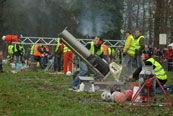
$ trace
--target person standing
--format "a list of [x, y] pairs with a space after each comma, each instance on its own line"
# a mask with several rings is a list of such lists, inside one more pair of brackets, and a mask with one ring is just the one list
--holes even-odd
[[131, 31], [126, 31], [126, 38], [125, 45], [123, 51], [123, 63], [122, 61], [123, 66], [123, 70], [125, 70], [125, 75], [124, 76], [126, 80], [132, 73], [132, 62], [134, 58], [135, 54], [135, 41], [131, 33], [129, 32]]
[[69, 70], [72, 74], [72, 62], [71, 62], [73, 57], [73, 53], [72, 52], [66, 45], [62, 43], [62, 46], [61, 47], [63, 51], [64, 60], [63, 65], [63, 71], [65, 75], [67, 72], [67, 66], [69, 63]]
[[10, 57], [10, 62], [13, 62], [14, 55], [13, 48], [14, 47], [12, 43], [10, 41], [10, 44], [8, 46], [8, 53]]
[[54, 48], [54, 72], [58, 71], [59, 73], [61, 70], [61, 58], [62, 52], [61, 45], [60, 38], [57, 38], [57, 40], [56, 44], [57, 44]]
[[16, 60], [16, 66], [17, 64], [18, 62], [19, 64], [19, 59], [21, 52], [21, 45], [19, 44], [15, 44], [13, 48], [14, 55]]
[[141, 67], [142, 66], [141, 59], [141, 54], [143, 53], [145, 46], [145, 39], [143, 35], [142, 34], [140, 29], [136, 29], [135, 32], [136, 37], [135, 38], [136, 45], [134, 46], [136, 46], [135, 55], [137, 68]]

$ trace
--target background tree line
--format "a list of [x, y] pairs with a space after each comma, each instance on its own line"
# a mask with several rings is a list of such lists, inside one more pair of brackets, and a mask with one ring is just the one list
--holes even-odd
[[[124, 39], [124, 31], [129, 28], [134, 34], [135, 28], [140, 28], [147, 39], [149, 43], [155, 43], [152, 45], [159, 47], [159, 34], [164, 33], [168, 35], [169, 42], [173, 41], [173, 0], [0, 0], [0, 36], [8, 34], [22, 34], [25, 36], [37, 36], [56, 37], [65, 27], [78, 38], [91, 38], [94, 36], [99, 35], [104, 37], [104, 39]], [[0, 40], [1, 47], [6, 48], [7, 44]]]

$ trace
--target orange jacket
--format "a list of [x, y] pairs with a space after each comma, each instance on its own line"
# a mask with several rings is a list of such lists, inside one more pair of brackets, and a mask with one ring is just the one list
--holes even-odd
[[102, 46], [103, 50], [103, 54], [105, 55], [108, 55], [108, 47], [105, 45]]
[[41, 56], [41, 53], [38, 51], [38, 47], [41, 45], [37, 44], [36, 44], [34, 48], [34, 50], [33, 55], [36, 56]]

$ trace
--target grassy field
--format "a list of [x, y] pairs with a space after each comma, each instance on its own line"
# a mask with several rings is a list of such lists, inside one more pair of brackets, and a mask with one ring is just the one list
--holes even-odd
[[[128, 104], [123, 104], [119, 105], [115, 103], [107, 103], [102, 101], [100, 97], [100, 93], [91, 93], [85, 92], [79, 93], [68, 90], [68, 86], [72, 79], [72, 77], [68, 77], [62, 74], [56, 75], [51, 74], [40, 71], [41, 72], [20, 72], [16, 74], [13, 74], [9, 71], [4, 72], [6, 73], [0, 73], [0, 115], [3, 116], [43, 116], [113, 116], [118, 115], [122, 116], [135, 115], [141, 115], [156, 116], [154, 115], [163, 116], [173, 116], [173, 107], [171, 106], [158, 107], [136, 106], [128, 107]], [[169, 77], [167, 85], [173, 84], [173, 71], [172, 73], [168, 73]], [[173, 102], [173, 95], [169, 95], [169, 96]], [[163, 95], [159, 95], [158, 98], [163, 98]], [[5, 67], [6, 70], [9, 70], [9, 68]]]

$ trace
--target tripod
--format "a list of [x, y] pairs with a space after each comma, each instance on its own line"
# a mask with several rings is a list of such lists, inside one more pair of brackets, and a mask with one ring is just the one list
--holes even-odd
[[138, 89], [138, 90], [133, 98], [132, 97], [131, 104], [129, 105], [133, 105], [134, 102], [141, 92], [144, 87], [146, 86], [148, 89], [148, 98], [147, 96], [148, 100], [148, 106], [150, 103], [149, 99], [150, 93], [150, 91], [149, 90], [152, 84], [152, 80], [155, 79], [156, 79], [156, 81], [164, 94], [167, 99], [169, 103], [169, 105], [172, 105], [173, 103], [171, 103], [171, 101], [163, 88], [159, 81], [156, 77], [152, 77], [152, 78], [147, 79], [144, 83], [140, 89]]

